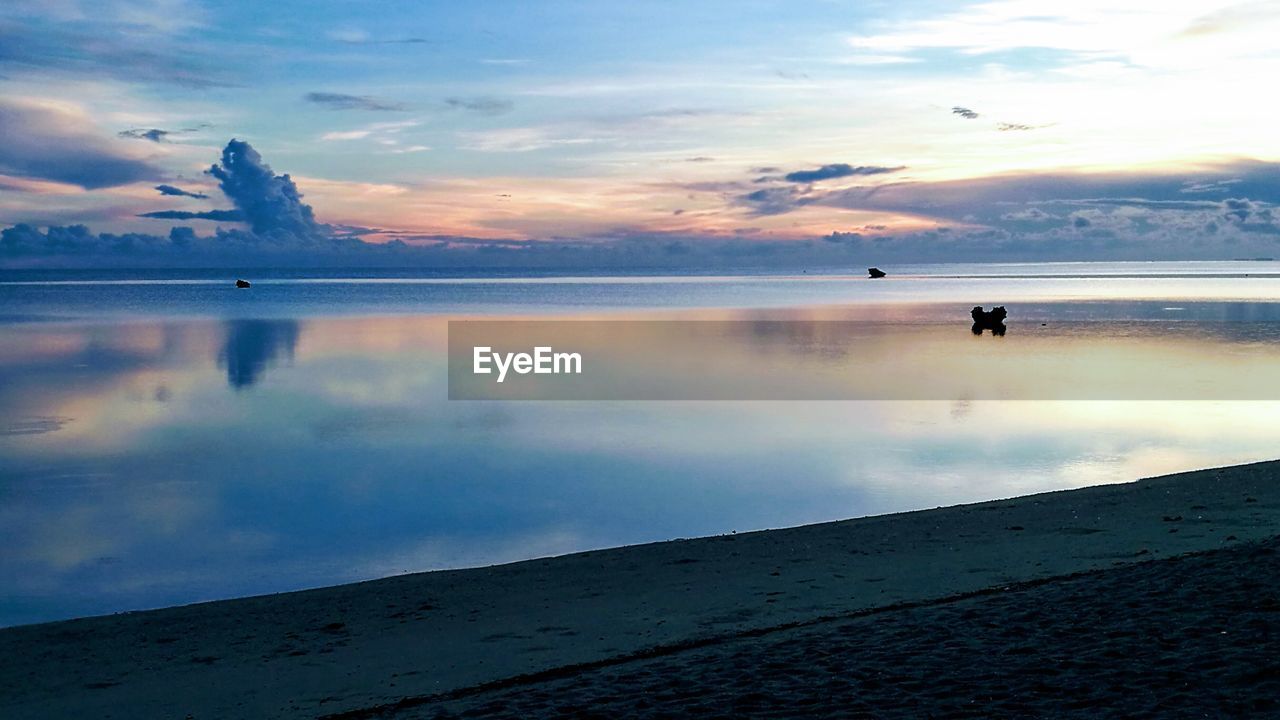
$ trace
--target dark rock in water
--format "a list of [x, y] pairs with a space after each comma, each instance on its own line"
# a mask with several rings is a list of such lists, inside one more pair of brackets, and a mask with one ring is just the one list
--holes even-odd
[[1003, 323], [1007, 316], [1007, 310], [1002, 306], [995, 307], [990, 311], [986, 311], [980, 306], [975, 306], [970, 313], [974, 321], [971, 330], [974, 335], [980, 335], [986, 330], [991, 330], [994, 336], [1004, 336], [1008, 327]]
[[886, 273], [879, 269], [874, 267], [870, 267], [868, 271], [870, 278], [875, 279], [882, 278], [886, 277]]
[[235, 285], [238, 288], [244, 289], [245, 288], [250, 288], [251, 286], [250, 282], [242, 279], [237, 279]]

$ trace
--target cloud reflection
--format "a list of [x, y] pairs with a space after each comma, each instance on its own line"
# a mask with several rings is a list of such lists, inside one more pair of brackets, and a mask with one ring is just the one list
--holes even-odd
[[302, 325], [294, 320], [232, 320], [226, 322], [226, 337], [218, 359], [219, 367], [225, 368], [229, 385], [238, 390], [256, 384], [267, 368], [273, 365], [282, 357], [292, 362]]
[[[60, 431], [0, 437], [0, 625], [310, 587], [414, 570], [481, 564], [654, 540], [781, 526], [1117, 481], [1163, 472], [1265, 458], [1275, 453], [1280, 402], [1013, 402], [465, 403], [445, 399], [445, 318], [438, 316], [320, 318], [299, 322], [170, 320], [159, 323], [29, 323], [0, 331], [0, 415], [31, 420], [71, 418]], [[744, 372], [756, 364], [838, 368], [853, 337], [823, 334], [839, 325], [740, 323], [746, 331], [712, 357], [742, 357]], [[1180, 316], [1256, 318], [1268, 310], [1181, 303]], [[966, 325], [967, 304], [943, 331], [957, 344], [973, 344]], [[1032, 348], [1032, 331], [979, 347]], [[1203, 338], [1203, 351], [1221, 354], [1234, 346], [1215, 336]], [[901, 308], [883, 311], [888, 328], [915, 317]], [[828, 309], [791, 313], [818, 321], [848, 310]], [[1141, 317], [1145, 308], [1110, 308], [1109, 317]], [[270, 374], [270, 392], [237, 392]], [[1184, 340], [1185, 322], [1158, 325]], [[1019, 304], [1017, 319], [1041, 317]], [[1088, 344], [1097, 337], [1085, 335], [1061, 343]]]

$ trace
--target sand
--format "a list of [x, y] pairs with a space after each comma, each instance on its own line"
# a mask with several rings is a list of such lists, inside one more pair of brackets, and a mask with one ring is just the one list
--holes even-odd
[[1275, 539], [1046, 581], [907, 607], [895, 607], [758, 635], [749, 633], [700, 647], [614, 665], [578, 670], [430, 703], [397, 708], [400, 719], [475, 716], [502, 718], [558, 717], [643, 718], [698, 717], [1047, 717], [1277, 717], [1280, 709], [1280, 544]]
[[621, 548], [479, 569], [418, 574], [340, 587], [0, 630], [0, 716], [125, 718], [432, 717], [461, 713], [535, 715], [602, 707], [601, 715], [669, 715], [701, 708], [701, 715], [835, 713], [851, 692], [886, 716], [1030, 714], [1028, 692], [1086, 716], [1098, 698], [1080, 689], [1111, 683], [1105, 696], [1130, 703], [1117, 713], [1197, 708], [1212, 715], [1268, 710], [1255, 704], [1275, 695], [1267, 675], [1240, 674], [1240, 668], [1265, 669], [1276, 654], [1275, 637], [1258, 623], [1275, 615], [1274, 536], [1280, 533], [1280, 463], [1263, 463], [999, 501], [795, 528]]

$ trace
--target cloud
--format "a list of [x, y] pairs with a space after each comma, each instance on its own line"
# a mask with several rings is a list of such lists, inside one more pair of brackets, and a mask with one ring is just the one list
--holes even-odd
[[139, 214], [138, 217], [157, 219], [184, 220], [198, 219], [219, 221], [236, 222], [244, 221], [244, 217], [239, 211], [231, 210], [216, 210], [196, 212], [186, 211], [164, 210], [166, 211], [156, 211]]
[[156, 185], [155, 189], [161, 194], [168, 196], [181, 196], [199, 199], [207, 199], [209, 195], [189, 191], [166, 184]]
[[219, 180], [219, 186], [235, 206], [255, 234], [285, 233], [300, 237], [328, 236], [328, 227], [316, 222], [311, 207], [301, 201], [302, 196], [289, 174], [277, 175], [262, 160], [261, 155], [246, 142], [234, 139], [224, 148], [220, 163], [211, 166], [207, 172]]
[[793, 187], [774, 187], [757, 190], [739, 197], [738, 202], [751, 208], [754, 215], [773, 215], [784, 214], [804, 205], [812, 203], [814, 199], [807, 192], [801, 191]]
[[363, 139], [371, 135], [373, 131], [368, 129], [345, 131], [333, 131], [322, 134], [319, 138], [323, 141], [343, 141]]
[[78, 77], [109, 78], [126, 82], [143, 82], [169, 84], [195, 88], [226, 87], [231, 85], [217, 63], [204, 64], [194, 58], [195, 41], [172, 40], [158, 33], [140, 32], [128, 23], [101, 21], [81, 32], [79, 24], [54, 24], [32, 20], [17, 22], [0, 19], [0, 71], [17, 76], [58, 74]]
[[1207, 182], [1196, 182], [1190, 181], [1185, 183], [1180, 192], [1193, 194], [1221, 192], [1242, 181], [1240, 178], [1228, 178]]
[[[0, 231], [0, 256], [21, 262], [52, 260], [61, 263], [177, 263], [240, 262], [249, 257], [289, 264], [312, 261], [314, 255], [338, 263], [361, 257], [382, 257], [404, 243], [379, 246], [358, 240], [359, 230], [337, 232], [329, 225], [318, 223], [290, 176], [276, 174], [247, 142], [233, 139], [225, 146], [220, 161], [207, 170], [236, 208], [199, 211], [161, 210], [144, 213], [139, 217], [173, 220], [205, 220], [246, 223], [250, 230], [217, 230], [211, 236], [199, 236], [189, 227], [173, 227], [167, 236], [132, 233], [120, 235], [94, 233], [82, 225], [48, 227], [45, 232], [24, 223]], [[162, 195], [204, 198], [202, 193], [193, 193], [169, 184], [155, 187]]]
[[[320, 224], [289, 175], [276, 174], [247, 142], [232, 139], [210, 171], [234, 209], [151, 211], [146, 218], [246, 223], [247, 229], [222, 229], [203, 237], [188, 227], [173, 227], [167, 235], [94, 233], [82, 226], [38, 228], [20, 224], [0, 232], [0, 257], [6, 265], [222, 266], [250, 262], [281, 265], [572, 268], [599, 267], [721, 267], [962, 260], [1180, 259], [1274, 255], [1280, 236], [1280, 163], [1240, 161], [1182, 170], [1127, 172], [1028, 172], [941, 182], [906, 181], [837, 189], [776, 179], [761, 187], [743, 181], [702, 184], [740, 214], [763, 218], [806, 208], [806, 218], [825, 210], [834, 225], [841, 216], [830, 209], [877, 212], [915, 218], [914, 229], [932, 220], [934, 228], [902, 230], [902, 223], [872, 224], [853, 214], [849, 226], [824, 235], [808, 230], [789, 239], [767, 238], [750, 223], [711, 234], [621, 228], [582, 239], [479, 238], [426, 235]], [[379, 245], [359, 239], [375, 233], [397, 239]]]
[[320, 136], [320, 140], [329, 142], [334, 141], [346, 141], [359, 140], [373, 137], [383, 145], [397, 145], [398, 141], [393, 136], [420, 124], [419, 120], [403, 120], [373, 123], [354, 130], [332, 131], [324, 133]]
[[813, 186], [772, 186], [731, 198], [757, 216], [774, 216], [809, 208], [833, 207], [852, 211], [890, 213], [940, 225], [930, 233], [889, 231], [855, 239], [840, 232], [838, 242], [874, 249], [893, 242], [900, 258], [926, 260], [1210, 258], [1246, 254], [1271, 255], [1280, 232], [1280, 162], [1238, 161], [1181, 170], [1118, 172], [1027, 172], [940, 182], [901, 182], [828, 190]]
[[325, 92], [309, 92], [304, 97], [305, 101], [333, 110], [399, 111], [406, 110], [402, 104], [389, 102], [368, 96], [360, 96], [348, 94]]
[[170, 134], [169, 131], [154, 128], [150, 129], [140, 129], [131, 129], [119, 132], [118, 136], [124, 138], [148, 140], [152, 142], [161, 143]]
[[1007, 213], [1000, 216], [1000, 219], [1011, 221], [1044, 222], [1060, 219], [1058, 216], [1045, 212], [1037, 207], [1033, 207]]
[[817, 169], [813, 170], [791, 172], [784, 176], [785, 181], [796, 183], [810, 183], [824, 180], [855, 176], [875, 175], [895, 172], [904, 169], [902, 166], [894, 167], [872, 166], [853, 166], [842, 163], [824, 165]]
[[0, 259], [15, 265], [44, 264], [58, 266], [111, 266], [211, 267], [242, 264], [245, 260], [293, 265], [324, 263], [343, 265], [389, 258], [392, 264], [404, 261], [393, 253], [405, 244], [374, 245], [349, 237], [306, 237], [277, 233], [264, 235], [238, 230], [217, 229], [212, 235], [199, 236], [189, 227], [173, 227], [167, 235], [94, 233], [83, 225], [51, 226], [43, 231], [26, 223], [0, 230]]
[[1178, 36], [1191, 38], [1222, 33], [1229, 33], [1277, 19], [1280, 12], [1272, 3], [1255, 0], [1218, 9], [1208, 14], [1195, 18]]
[[326, 33], [329, 38], [345, 44], [356, 45], [382, 45], [405, 44], [425, 44], [429, 42], [427, 39], [419, 37], [389, 38], [373, 38], [367, 31], [352, 29], [340, 29]]
[[468, 98], [453, 97], [445, 99], [445, 104], [452, 109], [460, 109], [484, 115], [495, 116], [510, 112], [513, 108], [513, 103], [509, 101], [491, 97], [484, 96]]
[[519, 127], [485, 131], [467, 131], [458, 133], [463, 142], [458, 146], [462, 149], [483, 152], [527, 152], [554, 147], [592, 144], [599, 142], [599, 138], [588, 137], [566, 130], [562, 132], [555, 128]]
[[[1023, 172], [968, 179], [937, 182], [908, 182], [827, 192], [814, 202], [849, 209], [894, 211], [961, 221], [991, 221], [1020, 208], [1066, 206], [1132, 207], [1153, 210], [1203, 210], [1219, 206], [1228, 191], [1234, 197], [1245, 197], [1269, 203], [1280, 203], [1280, 163], [1241, 161], [1182, 171], [1174, 170], [1096, 173], [1078, 172]], [[1206, 188], [1197, 199], [1187, 198], [1187, 187]], [[1212, 188], [1220, 197], [1214, 200]]]
[[202, 123], [196, 126], [175, 130], [167, 130], [156, 128], [134, 128], [122, 131], [117, 134], [121, 138], [145, 140], [157, 143], [165, 142], [171, 136], [193, 133], [211, 126], [207, 123]]
[[134, 157], [113, 146], [112, 142], [98, 134], [87, 116], [73, 108], [13, 101], [0, 99], [0, 164], [0, 173], [25, 178], [48, 180], [76, 185], [86, 189], [96, 189], [130, 184], [138, 181], [159, 179], [165, 172], [145, 161]]
[[951, 107], [951, 113], [959, 116], [965, 119], [976, 119], [980, 117], [980, 114], [968, 108], [960, 106]]

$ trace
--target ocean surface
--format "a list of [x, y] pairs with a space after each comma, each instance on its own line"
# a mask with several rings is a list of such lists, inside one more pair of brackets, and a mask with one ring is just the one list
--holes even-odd
[[[416, 271], [0, 271], [0, 626], [320, 586], [430, 569], [474, 566], [625, 544], [785, 526], [1063, 489], [1280, 456], [1280, 262], [1076, 263], [885, 267], [891, 277], [873, 281], [853, 269], [726, 275], [454, 275]], [[705, 351], [699, 370], [726, 389], [717, 401], [449, 401], [448, 324], [449, 319], [741, 320], [756, 331]], [[896, 388], [874, 400], [736, 400], [765, 373]], [[1008, 307], [1006, 335], [971, 334], [968, 312], [975, 305]], [[929, 381], [967, 373], [977, 393]], [[653, 347], [682, 349], [680, 332], [659, 332]], [[988, 399], [982, 389], [1012, 387], [1011, 399]], [[852, 322], [876, 332], [826, 332]], [[251, 290], [235, 290], [236, 276], [253, 281]]]

